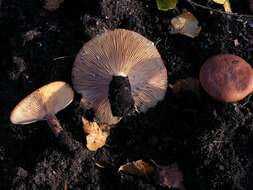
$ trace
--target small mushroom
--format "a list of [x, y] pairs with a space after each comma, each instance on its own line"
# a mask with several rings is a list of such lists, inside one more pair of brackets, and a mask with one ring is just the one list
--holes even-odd
[[11, 113], [10, 117], [10, 121], [14, 124], [27, 124], [42, 120], [46, 120], [55, 136], [58, 137], [63, 130], [58, 120], [55, 115], [58, 112], [63, 109], [71, 103], [73, 99], [74, 95], [72, 88], [66, 83], [61, 81], [57, 81], [48, 84], [38, 89], [26, 97], [20, 102], [16, 106]]
[[240, 100], [244, 98], [248, 95], [253, 91], [253, 74], [251, 66], [243, 59], [239, 56], [228, 54], [221, 54], [212, 57], [207, 60], [202, 66], [200, 70], [200, 82], [203, 88], [209, 95], [218, 100], [224, 102], [235, 102]]
[[74, 87], [78, 92], [82, 94], [82, 102], [86, 108], [92, 108], [95, 112], [95, 117], [99, 123], [103, 123], [111, 125], [116, 123], [123, 117], [127, 115], [134, 110], [145, 112], [151, 107], [155, 106], [157, 102], [163, 99], [165, 95], [167, 87], [167, 72], [160, 55], [154, 44], [143, 36], [135, 32], [123, 29], [114, 29], [116, 30], [106, 32], [92, 39], [84, 45], [78, 54], [75, 60], [72, 72], [72, 79]]

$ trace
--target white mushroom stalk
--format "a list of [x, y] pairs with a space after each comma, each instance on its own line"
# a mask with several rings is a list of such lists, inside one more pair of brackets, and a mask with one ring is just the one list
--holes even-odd
[[82, 102], [86, 108], [90, 108], [94, 109], [96, 118], [99, 123], [112, 124], [116, 124], [124, 116], [134, 108], [141, 112], [146, 112], [150, 107], [154, 107], [158, 102], [164, 98], [167, 88], [167, 72], [160, 55], [153, 42], [141, 35], [132, 31], [121, 29], [114, 29], [116, 30], [106, 32], [92, 39], [84, 45], [78, 54], [75, 60], [72, 72], [72, 79], [74, 87], [77, 91], [82, 94]]
[[20, 102], [15, 107], [11, 113], [10, 119], [13, 124], [22, 124], [22, 125], [31, 123], [42, 120], [46, 120], [55, 136], [58, 137], [63, 130], [60, 123], [55, 115], [55, 114], [66, 107], [72, 102], [74, 95], [72, 88], [66, 83], [61, 81], [57, 81], [48, 84], [38, 89], [26, 97]]

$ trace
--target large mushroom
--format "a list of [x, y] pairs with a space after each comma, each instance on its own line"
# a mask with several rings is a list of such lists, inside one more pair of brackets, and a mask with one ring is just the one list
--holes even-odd
[[22, 125], [31, 123], [42, 120], [46, 120], [55, 136], [58, 137], [63, 130], [58, 120], [55, 115], [58, 112], [63, 109], [71, 103], [73, 99], [74, 95], [72, 88], [66, 83], [61, 81], [57, 81], [48, 84], [38, 89], [26, 97], [20, 102], [17, 104], [11, 113], [10, 117], [10, 121], [14, 124], [22, 124]]
[[157, 102], [163, 99], [165, 95], [167, 87], [167, 72], [159, 53], [153, 42], [141, 35], [135, 32], [123, 29], [116, 29], [104, 33], [95, 37], [85, 44], [79, 52], [75, 60], [72, 72], [72, 79], [74, 87], [78, 92], [82, 94], [82, 101], [86, 108], [92, 108], [95, 112], [95, 117], [99, 123], [112, 124], [116, 124], [122, 117], [127, 115], [134, 109], [141, 112], [145, 112], [151, 107], [155, 106]]
[[207, 59], [200, 69], [200, 82], [203, 88], [209, 95], [218, 100], [224, 102], [235, 102], [240, 100], [244, 98], [248, 95], [253, 91], [253, 72], [251, 67], [245, 60], [238, 56], [229, 54], [220, 54]]

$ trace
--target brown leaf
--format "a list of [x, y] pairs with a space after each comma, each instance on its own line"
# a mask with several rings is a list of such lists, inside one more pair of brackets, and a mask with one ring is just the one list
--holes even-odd
[[186, 79], [181, 79], [177, 81], [176, 82], [173, 86], [172, 84], [171, 86], [173, 93], [177, 94], [177, 93], [185, 91], [191, 91], [197, 93], [195, 94], [199, 94], [199, 80], [195, 78], [184, 78]]
[[218, 4], [223, 5], [225, 12], [230, 13], [232, 12], [230, 2], [229, 0], [211, 0], [214, 2]]
[[161, 166], [157, 165], [155, 177], [154, 178], [156, 183], [161, 186], [164, 187], [172, 188], [176, 188], [181, 190], [185, 190], [183, 183], [183, 174], [181, 170], [179, 169], [177, 164], [176, 163], [166, 166]]
[[120, 171], [124, 173], [140, 177], [146, 177], [146, 178], [151, 175], [152, 175], [154, 171], [154, 167], [147, 163], [142, 160], [138, 160], [136, 161], [130, 162], [121, 166], [120, 165], [119, 171]]
[[201, 26], [200, 28], [199, 23], [196, 17], [190, 12], [185, 10], [182, 14], [175, 17], [171, 20], [171, 25], [172, 27], [170, 33], [173, 34], [182, 34], [187, 36], [193, 38], [197, 37], [200, 31], [201, 31]]
[[103, 147], [105, 145], [107, 137], [109, 136], [109, 127], [105, 125], [103, 125], [99, 126], [96, 122], [91, 122], [84, 118], [82, 118], [83, 125], [83, 129], [86, 134], [87, 134], [86, 139], [87, 144], [86, 145], [89, 150], [94, 151], [95, 151], [99, 148]]

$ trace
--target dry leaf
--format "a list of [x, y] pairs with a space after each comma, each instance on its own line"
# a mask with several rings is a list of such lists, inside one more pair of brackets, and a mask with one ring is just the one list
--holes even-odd
[[123, 172], [127, 174], [129, 174], [140, 177], [147, 177], [153, 174], [154, 170], [154, 167], [147, 163], [142, 160], [138, 160], [136, 161], [130, 162], [121, 166], [120, 165], [119, 171]]
[[230, 1], [228, 0], [211, 0], [214, 2], [218, 4], [219, 4], [223, 5], [225, 12], [230, 13], [232, 12], [230, 4]]
[[201, 30], [201, 28], [198, 21], [194, 15], [188, 11], [184, 11], [182, 14], [175, 17], [171, 20], [172, 29], [170, 33], [173, 34], [177, 34], [177, 33], [185, 35], [189, 37], [193, 38], [197, 36]]
[[214, 2], [218, 4], [224, 5], [222, 4], [224, 4], [226, 0], [211, 0]]
[[91, 122], [84, 118], [82, 118], [83, 125], [83, 129], [86, 134], [87, 134], [86, 139], [87, 144], [86, 145], [88, 149], [92, 151], [96, 151], [97, 149], [102, 147], [105, 145], [107, 137], [109, 136], [109, 129], [106, 125], [102, 125], [100, 126], [95, 122]]
[[195, 78], [184, 78], [186, 79], [181, 79], [177, 81], [176, 82], [173, 86], [172, 84], [171, 86], [173, 93], [177, 94], [177, 93], [185, 91], [191, 91], [197, 93], [195, 94], [199, 94], [199, 80]]
[[64, 0], [46, 0], [44, 7], [45, 9], [49, 11], [53, 11], [57, 10], [60, 6], [60, 4], [64, 2]]
[[166, 166], [161, 166], [157, 165], [155, 177], [154, 178], [156, 183], [161, 186], [164, 187], [172, 188], [176, 188], [181, 190], [185, 190], [183, 183], [183, 174], [181, 170], [179, 169], [177, 164], [176, 163]]
[[230, 1], [228, 0], [226, 0], [224, 4], [223, 5], [225, 12], [230, 13], [232, 13], [231, 4], [230, 6]]

